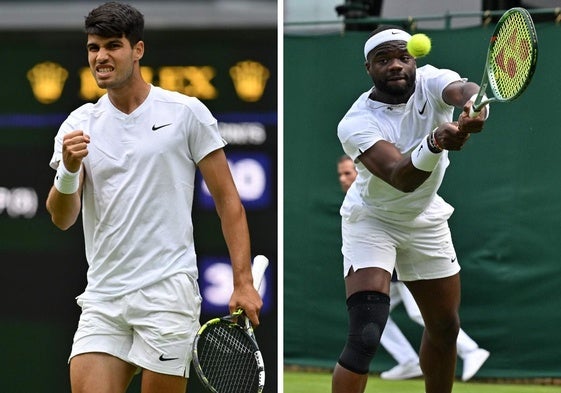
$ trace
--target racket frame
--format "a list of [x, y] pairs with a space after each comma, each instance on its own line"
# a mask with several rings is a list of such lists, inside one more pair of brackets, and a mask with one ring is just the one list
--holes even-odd
[[[263, 358], [255, 337], [253, 327], [250, 321], [247, 317], [242, 309], [238, 309], [234, 313], [224, 316], [212, 319], [203, 324], [198, 331], [193, 342], [192, 355], [192, 362], [197, 375], [204, 386], [208, 390], [212, 393], [218, 393], [204, 374], [200, 360], [199, 361], [198, 344], [199, 340], [204, 331], [217, 324], [224, 324], [230, 328], [235, 329], [240, 329], [245, 335], [249, 337], [254, 347], [254, 356], [257, 364], [258, 380], [257, 393], [262, 393], [265, 382], [265, 370]], [[252, 267], [253, 284], [255, 289], [259, 290], [266, 270], [270, 261], [264, 255], [257, 255], [254, 259]], [[242, 325], [239, 323], [241, 318]]]
[[[491, 37], [487, 53], [485, 66], [479, 91], [477, 95], [470, 111], [470, 117], [476, 117], [483, 107], [493, 101], [506, 102], [511, 101], [520, 96], [530, 83], [536, 67], [538, 50], [536, 30], [530, 14], [526, 9], [519, 7], [515, 7], [508, 10], [502, 15], [497, 24]], [[515, 95], [507, 99], [501, 98], [502, 95], [496, 90], [495, 76], [490, 66], [493, 49], [497, 42], [496, 38], [501, 28], [513, 14], [517, 14], [522, 15], [527, 28], [530, 33], [531, 38], [530, 42], [531, 46], [530, 54], [532, 55], [531, 66], [527, 77], [523, 85]], [[487, 88], [490, 84], [494, 97], [484, 99]]]
[[[200, 338], [204, 333], [208, 329], [215, 325], [224, 325], [231, 329], [238, 329], [250, 338], [253, 345], [253, 353], [256, 360], [258, 375], [258, 383], [257, 392], [260, 393], [263, 391], [265, 382], [265, 372], [264, 361], [255, 337], [251, 323], [245, 315], [242, 309], [239, 309], [232, 314], [212, 319], [203, 324], [196, 334], [193, 345], [193, 358], [192, 360], [195, 371], [205, 388], [214, 393], [219, 393], [205, 375], [199, 359], [198, 348], [198, 343]], [[243, 323], [243, 327], [238, 323], [241, 317]]]

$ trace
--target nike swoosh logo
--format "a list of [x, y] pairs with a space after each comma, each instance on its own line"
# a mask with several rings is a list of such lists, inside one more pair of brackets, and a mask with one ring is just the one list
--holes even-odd
[[424, 113], [428, 100], [426, 100], [423, 106], [419, 112], [420, 115], [424, 115], [422, 114]]
[[163, 354], [159, 357], [160, 362], [161, 361], [167, 361], [176, 360], [179, 358], [165, 358]]
[[166, 127], [172, 124], [173, 123], [167, 123], [169, 124], [159, 125], [161, 126], [156, 126], [155, 123], [152, 127], [152, 130], [155, 131], [160, 129], [164, 127]]

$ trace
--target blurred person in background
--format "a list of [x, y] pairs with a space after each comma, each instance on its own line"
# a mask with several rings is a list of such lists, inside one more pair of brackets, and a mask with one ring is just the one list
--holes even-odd
[[346, 193], [354, 181], [357, 175], [357, 171], [354, 163], [352, 159], [347, 155], [342, 155], [339, 159], [337, 163], [337, 169], [339, 181], [342, 191]]

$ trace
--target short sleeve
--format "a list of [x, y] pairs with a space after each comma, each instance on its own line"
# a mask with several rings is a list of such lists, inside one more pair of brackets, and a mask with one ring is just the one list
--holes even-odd
[[64, 136], [65, 135], [82, 127], [80, 125], [84, 118], [87, 118], [89, 111], [93, 108], [93, 104], [88, 103], [70, 113], [66, 120], [62, 123], [54, 139], [54, 145], [53, 154], [49, 163], [50, 167], [56, 170], [62, 158], [62, 144]]
[[187, 134], [189, 150], [195, 163], [197, 163], [210, 153], [227, 145], [226, 142], [220, 135], [217, 121], [205, 105], [201, 103], [198, 99], [193, 99], [189, 106], [192, 115], [190, 120], [187, 124], [188, 129]]
[[340, 122], [338, 126], [338, 136], [346, 154], [354, 160], [363, 153], [379, 141], [385, 139], [376, 123], [369, 119], [357, 113], [352, 114], [347, 114]]

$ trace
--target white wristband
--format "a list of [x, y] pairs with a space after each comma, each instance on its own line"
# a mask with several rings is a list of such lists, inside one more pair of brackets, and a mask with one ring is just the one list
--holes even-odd
[[80, 173], [80, 169], [76, 172], [71, 172], [65, 168], [63, 161], [61, 160], [58, 167], [57, 172], [55, 176], [54, 183], [55, 188], [61, 193], [66, 194], [72, 194], [78, 191], [80, 179], [79, 175]]
[[432, 172], [438, 163], [442, 153], [435, 153], [431, 152], [428, 146], [427, 137], [424, 137], [418, 147], [413, 150], [411, 154], [411, 160], [414, 167], [423, 171], [428, 172]]
[[[487, 120], [489, 116], [490, 112], [490, 103], [488, 103], [483, 107], [486, 107], [486, 114], [484, 120]], [[476, 115], [474, 111], [473, 110], [473, 105], [470, 110], [470, 117], [476, 117]], [[474, 104], [477, 96], [477, 94], [474, 94], [468, 101], [472, 101]], [[488, 100], [488, 97], [485, 95], [483, 95], [482, 100], [482, 102]], [[479, 113], [478, 111], [477, 114]]]

